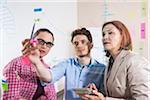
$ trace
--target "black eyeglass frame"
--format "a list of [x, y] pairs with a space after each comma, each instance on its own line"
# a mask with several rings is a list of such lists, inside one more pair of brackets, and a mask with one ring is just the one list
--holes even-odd
[[44, 40], [39, 38], [38, 39], [37, 38], [38, 44], [42, 45], [47, 44], [45, 45], [50, 48], [55, 45], [51, 42], [47, 42]]

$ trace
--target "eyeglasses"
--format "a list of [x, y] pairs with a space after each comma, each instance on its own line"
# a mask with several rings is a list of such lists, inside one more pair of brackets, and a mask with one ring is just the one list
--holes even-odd
[[42, 39], [37, 39], [38, 43], [38, 44], [42, 45], [46, 44], [47, 47], [51, 48], [54, 44], [51, 42], [47, 42]]

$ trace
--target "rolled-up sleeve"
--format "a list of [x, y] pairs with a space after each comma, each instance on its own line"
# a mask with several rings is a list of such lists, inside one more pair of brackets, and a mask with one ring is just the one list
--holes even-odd
[[54, 83], [55, 82], [64, 76], [65, 76], [67, 67], [67, 63], [68, 62], [64, 61], [60, 63], [59, 63], [56, 65], [51, 69], [50, 70], [52, 77], [51, 83]]

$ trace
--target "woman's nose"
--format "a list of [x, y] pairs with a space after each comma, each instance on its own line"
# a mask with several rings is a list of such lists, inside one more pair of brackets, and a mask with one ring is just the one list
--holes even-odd
[[47, 44], [45, 43], [41, 46], [45, 48], [47, 47]]
[[105, 34], [103, 37], [103, 39], [107, 39], [108, 38], [108, 34]]

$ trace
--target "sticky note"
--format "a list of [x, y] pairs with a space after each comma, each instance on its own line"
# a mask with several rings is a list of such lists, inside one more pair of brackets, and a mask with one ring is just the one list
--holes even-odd
[[142, 57], [144, 54], [144, 43], [145, 45], [144, 41], [141, 41], [139, 42], [140, 46], [138, 45], [139, 49], [139, 53]]
[[129, 11], [128, 16], [130, 19], [134, 19], [136, 15], [135, 11]]
[[141, 39], [145, 39], [145, 23], [141, 23]]
[[42, 10], [42, 8], [34, 8], [34, 12], [41, 12]]
[[7, 80], [2, 80], [2, 83], [7, 83]]
[[40, 18], [38, 18], [34, 19], [35, 22], [39, 22], [40, 20]]
[[8, 91], [8, 84], [7, 83], [3, 84], [5, 83], [2, 83], [2, 87], [4, 91]]
[[141, 13], [143, 17], [147, 16], [148, 12], [147, 14], [147, 2], [143, 2], [141, 6]]
[[144, 7], [142, 7], [142, 16], [146, 16], [147, 15], [146, 8]]
[[4, 91], [8, 91], [8, 85], [7, 80], [2, 80], [2, 88]]

